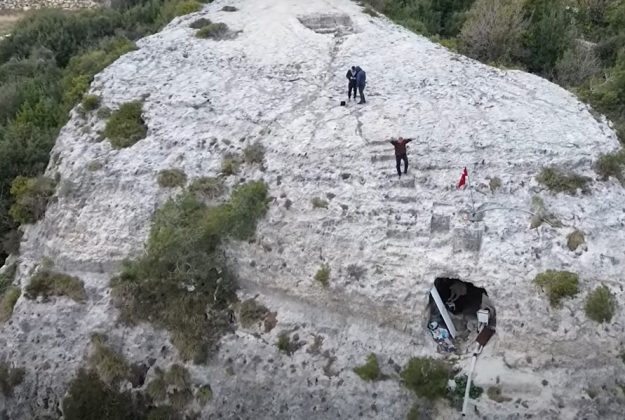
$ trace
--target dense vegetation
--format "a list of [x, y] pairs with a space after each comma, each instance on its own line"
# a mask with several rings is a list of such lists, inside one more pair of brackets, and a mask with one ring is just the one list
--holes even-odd
[[223, 242], [229, 238], [247, 240], [253, 237], [258, 219], [264, 215], [267, 209], [267, 186], [261, 182], [250, 182], [234, 189], [228, 202], [212, 207], [207, 206], [192, 193], [186, 192], [176, 199], [170, 200], [156, 212], [144, 256], [126, 265], [121, 275], [112, 282], [114, 300], [120, 308], [122, 320], [128, 323], [150, 322], [171, 332], [173, 342], [184, 359], [191, 359], [197, 363], [205, 362], [214, 351], [221, 336], [231, 328], [228, 307], [236, 298], [236, 280], [227, 267], [224, 255], [220, 250]]
[[[41, 10], [28, 15], [15, 29], [11, 36], [0, 41], [0, 262], [11, 252], [15, 251], [15, 232], [19, 224], [32, 222], [38, 214], [21, 214], [8, 212], [18, 197], [11, 196], [11, 187], [16, 177], [23, 177], [20, 186], [30, 184], [23, 179], [41, 176], [47, 165], [50, 151], [61, 128], [68, 119], [69, 111], [83, 99], [93, 76], [123, 54], [134, 49], [133, 40], [157, 31], [174, 17], [200, 9], [201, 5], [194, 1], [166, 0], [112, 0], [112, 8], [68, 13], [56, 10]], [[99, 101], [86, 97], [82, 105], [87, 110], [97, 107]]]
[[[571, 90], [613, 121], [621, 142], [625, 142], [625, 0], [363, 0], [367, 5], [383, 13], [396, 22], [412, 30], [430, 37], [453, 49], [487, 63], [523, 69], [551, 80]], [[597, 170], [603, 177], [612, 176], [622, 181], [624, 177], [625, 161], [623, 153], [605, 157], [597, 163]]]

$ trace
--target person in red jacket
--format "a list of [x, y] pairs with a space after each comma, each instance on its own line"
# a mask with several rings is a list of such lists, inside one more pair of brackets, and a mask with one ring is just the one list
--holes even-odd
[[408, 173], [407, 172], [408, 167], [407, 150], [405, 145], [414, 139], [405, 139], [400, 137], [396, 140], [391, 140], [390, 142], [394, 147], [395, 151], [396, 163], [396, 167], [399, 178], [402, 175], [401, 170], [401, 162], [403, 159], [404, 165], [404, 174]]

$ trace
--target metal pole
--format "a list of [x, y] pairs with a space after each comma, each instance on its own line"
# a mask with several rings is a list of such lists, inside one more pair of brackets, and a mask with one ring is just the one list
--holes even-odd
[[481, 352], [482, 347], [481, 344], [473, 355], [472, 361], [469, 374], [467, 379], [467, 383], [464, 396], [462, 411], [462, 417], [466, 416], [466, 414], [468, 407], [469, 397], [471, 384], [472, 380], [472, 376], [474, 371], [478, 354]]

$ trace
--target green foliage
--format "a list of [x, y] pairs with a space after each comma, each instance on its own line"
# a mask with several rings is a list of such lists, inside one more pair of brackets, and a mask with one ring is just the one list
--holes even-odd
[[615, 178], [625, 186], [625, 149], [621, 149], [620, 151], [613, 153], [601, 155], [595, 164], [595, 171], [606, 181], [610, 176]]
[[549, 298], [550, 304], [553, 307], [558, 307], [560, 304], [562, 299], [568, 297], [572, 297], [578, 294], [579, 290], [578, 289], [579, 282], [577, 274], [571, 272], [565, 271], [548, 270], [535, 276], [534, 282], [543, 289], [545, 290]]
[[233, 156], [226, 156], [222, 161], [221, 170], [223, 175], [227, 176], [234, 175], [238, 172], [240, 164], [239, 159]]
[[96, 109], [100, 106], [100, 97], [96, 95], [86, 95], [83, 97], [82, 104], [82, 108], [86, 111], [92, 111]]
[[265, 318], [269, 311], [265, 306], [259, 303], [254, 299], [248, 299], [244, 301], [240, 304], [239, 318], [240, 322], [243, 327], [248, 328], [261, 321]]
[[246, 163], [255, 164], [262, 164], [264, 159], [265, 149], [263, 145], [259, 141], [246, 147], [243, 152], [244, 159]]
[[[467, 375], [461, 375], [454, 378], [455, 386], [452, 391], [448, 392], [447, 398], [450, 400], [451, 404], [459, 410], [461, 410], [467, 385], [468, 377]], [[469, 391], [469, 398], [474, 399], [478, 399], [483, 393], [483, 388], [475, 385], [472, 381]]]
[[211, 23], [204, 26], [195, 33], [198, 38], [209, 39], [213, 39], [218, 40], [223, 39], [229, 34], [229, 30], [228, 26], [224, 23]]
[[353, 369], [356, 374], [362, 379], [366, 381], [374, 381], [379, 379], [382, 377], [378, 362], [377, 357], [373, 352], [367, 356], [367, 360], [365, 364], [361, 366], [357, 367]]
[[80, 369], [77, 375], [70, 383], [68, 392], [62, 402], [63, 418], [69, 420], [79, 420], [90, 419], [97, 420], [120, 419], [145, 419], [147, 410], [143, 400], [134, 396], [128, 391], [120, 392], [109, 386], [99, 378], [97, 372]]
[[168, 169], [166, 170], [161, 170], [158, 174], [157, 180], [159, 185], [162, 187], [167, 188], [181, 187], [185, 185], [187, 179], [186, 175], [182, 170], [178, 169]]
[[297, 335], [294, 335], [292, 339], [287, 332], [281, 332], [278, 337], [278, 341], [276, 342], [276, 346], [278, 350], [290, 356], [298, 350], [302, 346], [298, 341]]
[[591, 178], [586, 177], [554, 167], [544, 167], [536, 177], [536, 180], [547, 187], [551, 191], [555, 193], [562, 192], [574, 195], [578, 189], [585, 190], [590, 179]]
[[177, 3], [175, 9], [175, 16], [181, 16], [192, 13], [196, 12], [202, 9], [202, 5], [198, 2], [193, 0], [184, 0], [184, 1]]
[[251, 182], [237, 187], [233, 192], [228, 202], [215, 207], [208, 207], [188, 193], [168, 202], [155, 213], [145, 255], [137, 261], [127, 263], [121, 275], [112, 281], [114, 302], [120, 307], [121, 319], [127, 323], [150, 322], [156, 326], [170, 331], [173, 343], [179, 350], [183, 358], [203, 362], [213, 353], [221, 336], [231, 329], [227, 308], [230, 303], [235, 300], [236, 280], [228, 268], [220, 246], [228, 237], [245, 241], [254, 235], [257, 222], [267, 211], [267, 186], [261, 182]]
[[490, 179], [489, 184], [490, 191], [494, 193], [496, 191], [501, 188], [502, 184], [502, 182], [500, 178], [498, 177], [494, 177]]
[[31, 279], [30, 283], [25, 289], [25, 297], [29, 299], [35, 299], [40, 296], [46, 301], [51, 296], [66, 296], [79, 303], [84, 303], [87, 298], [83, 283], [80, 279], [44, 268], [39, 270]]
[[581, 245], [585, 243], [585, 238], [583, 232], [579, 231], [580, 230], [576, 230], [572, 232], [567, 236], [567, 246], [569, 250], [574, 251]]
[[189, 27], [193, 29], [200, 29], [211, 24], [212, 23], [209, 19], [205, 18], [200, 18], [190, 23]]
[[130, 372], [130, 367], [124, 358], [119, 354], [106, 345], [106, 337], [99, 334], [94, 334], [91, 338], [93, 349], [90, 359], [90, 363], [94, 370], [98, 375], [100, 379], [109, 385], [114, 385], [127, 378]]
[[230, 12], [235, 12], [239, 10], [237, 8], [233, 6], [227, 6], [229, 5], [222, 7], [221, 11]]
[[318, 197], [314, 197], [311, 201], [313, 208], [322, 208], [327, 209], [328, 205], [329, 205], [328, 201], [322, 199]]
[[603, 285], [593, 290], [587, 297], [584, 309], [588, 318], [600, 323], [611, 321], [616, 311], [617, 303], [614, 295], [607, 286]]
[[2, 293], [0, 293], [0, 323], [3, 323], [10, 319], [13, 312], [14, 307], [21, 294], [21, 288], [14, 286], [10, 286]]
[[4, 362], [0, 362], [0, 392], [6, 397], [10, 397], [13, 395], [13, 391], [14, 387], [22, 383], [25, 373], [25, 368], [11, 368], [8, 364]]
[[183, 411], [193, 398], [190, 376], [186, 368], [174, 363], [166, 373], [157, 368], [156, 372], [156, 376], [148, 385], [146, 389], [148, 395], [156, 402], [162, 403], [166, 401], [179, 413]]
[[196, 390], [196, 394], [195, 395], [196, 399], [201, 407], [203, 407], [211, 401], [213, 397], [213, 393], [211, 387], [207, 384], [208, 385], [203, 385]]
[[315, 281], [319, 282], [322, 286], [327, 287], [329, 284], [331, 270], [328, 264], [323, 264], [318, 270], [315, 275], [314, 278]]
[[400, 374], [403, 385], [414, 392], [419, 397], [432, 401], [446, 396], [447, 392], [447, 383], [451, 375], [451, 370], [448, 364], [442, 360], [425, 357], [419, 358], [411, 358]]
[[199, 199], [205, 199], [212, 200], [221, 196], [225, 193], [225, 187], [222, 180], [220, 178], [210, 177], [202, 177], [192, 181], [188, 188], [189, 192], [195, 195]]
[[13, 182], [11, 186], [11, 195], [14, 201], [9, 211], [9, 213], [14, 220], [20, 223], [33, 223], [42, 218], [45, 212], [49, 199], [54, 193], [56, 185], [54, 181], [46, 177], [28, 178], [18, 176]]
[[135, 101], [122, 104], [118, 110], [113, 112], [107, 123], [103, 134], [109, 139], [113, 147], [118, 148], [122, 148], [129, 147], [145, 137], [147, 133], [147, 127], [142, 118], [142, 103], [138, 101]]

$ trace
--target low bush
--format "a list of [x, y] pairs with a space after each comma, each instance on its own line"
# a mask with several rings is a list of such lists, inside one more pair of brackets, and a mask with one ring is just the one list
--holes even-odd
[[311, 201], [313, 208], [322, 208], [327, 209], [329, 204], [328, 201], [322, 199], [318, 197], [314, 197]]
[[329, 266], [326, 263], [319, 268], [314, 277], [314, 280], [320, 283], [322, 286], [327, 287], [329, 284], [330, 275], [331, 271]]
[[79, 303], [84, 303], [87, 297], [82, 280], [75, 277], [45, 269], [40, 269], [31, 279], [30, 284], [25, 289], [25, 297], [29, 299], [35, 299], [40, 296], [46, 301], [51, 296], [66, 296]]
[[265, 149], [263, 145], [259, 141], [246, 147], [243, 152], [245, 162], [252, 164], [262, 164], [264, 159]]
[[114, 111], [107, 122], [104, 130], [104, 134], [115, 148], [122, 148], [129, 147], [145, 137], [147, 133], [147, 127], [142, 118], [142, 103], [137, 101], [122, 104], [118, 110]]
[[207, 403], [211, 401], [213, 397], [213, 393], [211, 388], [210, 385], [202, 385], [196, 390], [195, 397], [199, 405], [202, 407], [206, 406]]
[[119, 392], [102, 381], [96, 372], [80, 369], [74, 379], [70, 382], [68, 391], [62, 402], [63, 418], [67, 420], [102, 419], [146, 419], [147, 408], [144, 399], [138, 394], [133, 395], [130, 391]]
[[81, 103], [82, 107], [85, 111], [92, 111], [96, 109], [100, 106], [100, 97], [99, 97], [95, 95], [85, 95]]
[[158, 174], [157, 180], [159, 185], [164, 188], [170, 188], [181, 187], [185, 185], [187, 178], [186, 174], [182, 170], [178, 169], [168, 169], [166, 170], [161, 170]]
[[221, 196], [225, 193], [225, 187], [222, 180], [218, 178], [212, 177], [202, 177], [192, 181], [188, 188], [189, 192], [195, 195], [199, 199], [205, 199], [212, 200], [217, 198]]
[[536, 179], [538, 182], [544, 185], [551, 191], [555, 193], [563, 192], [574, 195], [578, 189], [585, 190], [590, 179], [590, 178], [578, 175], [572, 172], [568, 172], [554, 167], [548, 167], [542, 169]]
[[276, 342], [276, 346], [278, 350], [290, 356], [291, 355], [301, 348], [302, 344], [298, 342], [299, 338], [296, 334], [291, 338], [287, 332], [281, 332], [278, 337], [278, 341]]
[[223, 254], [220, 250], [221, 244], [229, 238], [244, 240], [251, 238], [255, 232], [257, 222], [267, 211], [267, 186], [261, 182], [252, 182], [236, 187], [228, 202], [214, 207], [207, 206], [188, 193], [169, 201], [155, 213], [145, 255], [137, 261], [127, 263], [120, 276], [112, 280], [112, 293], [114, 301], [119, 308], [122, 321], [128, 323], [149, 322], [170, 332], [173, 344], [177, 347], [183, 359], [192, 359], [198, 363], [205, 362], [210, 354], [214, 352], [221, 337], [232, 328], [228, 311], [229, 304], [236, 300], [236, 280], [228, 268]]
[[221, 11], [228, 12], [235, 12], [239, 9], [233, 6], [227, 6], [229, 5], [222, 7]]
[[233, 156], [226, 156], [222, 161], [221, 170], [222, 174], [226, 176], [234, 175], [238, 172], [240, 164], [239, 159]]
[[14, 307], [21, 294], [21, 288], [14, 286], [10, 286], [2, 293], [0, 293], [0, 323], [7, 322], [5, 321], [9, 320], [13, 312]]
[[577, 250], [578, 247], [585, 243], [585, 238], [583, 232], [579, 231], [580, 230], [576, 230], [572, 232], [567, 236], [567, 246], [569, 250], [573, 251]]
[[496, 191], [501, 188], [502, 184], [502, 182], [500, 178], [498, 177], [494, 177], [490, 179], [489, 184], [490, 191], [494, 193]]
[[11, 186], [11, 194], [14, 201], [9, 211], [9, 213], [14, 220], [22, 224], [33, 223], [41, 219], [45, 212], [49, 199], [55, 193], [56, 183], [52, 179], [44, 177], [28, 178], [18, 176], [13, 182]]
[[615, 296], [614, 295], [607, 286], [603, 285], [598, 287], [589, 294], [586, 300], [585, 307], [584, 307], [586, 315], [591, 319], [599, 323], [610, 322], [615, 314], [617, 305]]
[[361, 366], [354, 368], [353, 371], [362, 379], [366, 381], [373, 381], [377, 380], [381, 378], [381, 373], [378, 362], [377, 357], [373, 352], [367, 356], [367, 360], [365, 364]]
[[578, 275], [574, 273], [566, 271], [548, 270], [535, 276], [534, 282], [546, 292], [549, 298], [550, 304], [553, 307], [558, 307], [560, 304], [562, 299], [577, 295], [579, 291], [578, 286], [579, 284]]
[[22, 383], [25, 373], [25, 369], [21, 368], [11, 368], [8, 364], [4, 362], [0, 362], [0, 392], [6, 397], [10, 397], [13, 395], [13, 391], [14, 387]]
[[209, 19], [205, 18], [200, 18], [190, 23], [189, 27], [193, 29], [200, 29], [211, 24], [212, 23]]
[[228, 26], [224, 23], [211, 23], [211, 24], [204, 26], [196, 32], [196, 37], [204, 39], [211, 39], [220, 40], [225, 38], [229, 35], [229, 30]]
[[621, 184], [625, 185], [625, 149], [621, 149], [620, 151], [613, 153], [601, 155], [596, 162], [594, 168], [597, 173], [604, 181], [612, 177], [618, 180]]
[[367, 5], [363, 8], [363, 10], [362, 11], [372, 17], [378, 17], [379, 15], [371, 6]]
[[[452, 390], [449, 391], [447, 397], [452, 405], [460, 411], [462, 407], [468, 379], [467, 375], [461, 375], [454, 378], [455, 385]], [[483, 388], [479, 387], [472, 383], [469, 390], [469, 398], [474, 399], [479, 398], [483, 393]]]
[[182, 412], [186, 406], [190, 403], [193, 398], [191, 379], [189, 373], [185, 367], [174, 363], [166, 373], [157, 368], [156, 377], [147, 385], [146, 392], [153, 400], [160, 403], [167, 402], [178, 412]]
[[196, 12], [202, 9], [202, 4], [196, 1], [192, 0], [185, 0], [176, 4], [175, 9], [175, 16], [181, 16]]
[[254, 299], [247, 299], [241, 303], [239, 312], [239, 316], [240, 322], [243, 327], [248, 328], [260, 322], [265, 318], [269, 311], [265, 306], [259, 303]]
[[93, 348], [90, 360], [90, 364], [98, 375], [100, 379], [109, 385], [116, 385], [121, 381], [129, 378], [131, 372], [130, 367], [125, 359], [119, 354], [106, 345], [106, 337], [99, 334], [95, 334], [91, 336], [91, 341]]
[[448, 381], [451, 375], [451, 368], [447, 363], [441, 360], [426, 357], [420, 358], [411, 358], [400, 374], [403, 385], [414, 392], [419, 397], [432, 401], [447, 396], [447, 387]]

